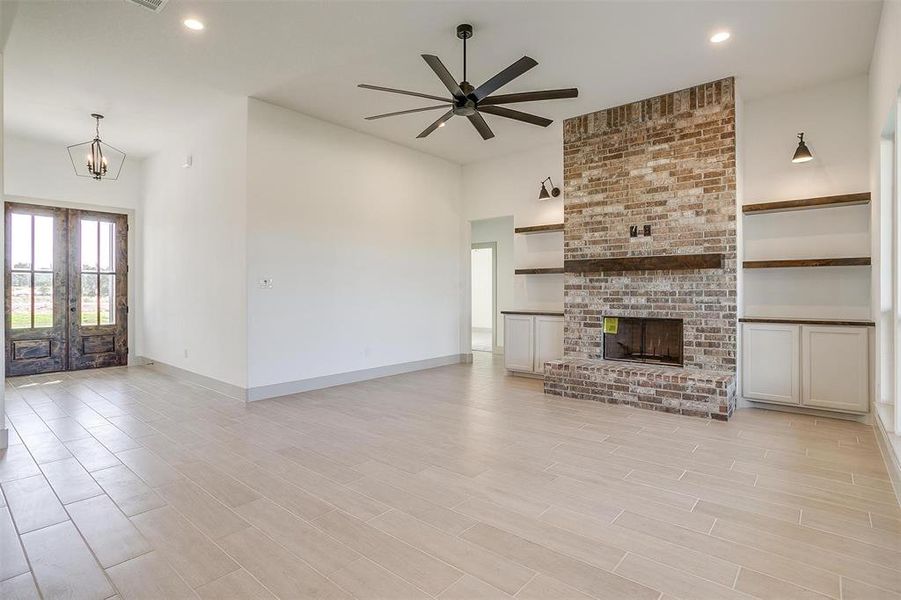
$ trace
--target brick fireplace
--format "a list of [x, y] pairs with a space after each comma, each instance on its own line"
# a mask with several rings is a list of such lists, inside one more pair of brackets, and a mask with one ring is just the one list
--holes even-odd
[[[548, 393], [727, 420], [735, 406], [736, 336], [736, 215], [734, 79], [728, 78], [570, 119], [564, 123], [564, 247], [565, 269], [564, 309], [565, 319], [564, 358], [545, 364], [545, 388]], [[679, 366], [673, 360], [623, 361], [605, 353], [605, 317], [609, 319], [649, 319], [648, 323], [679, 322], [680, 328]], [[659, 341], [653, 349], [629, 350], [632, 354], [677, 354], [671, 338], [664, 349]]]

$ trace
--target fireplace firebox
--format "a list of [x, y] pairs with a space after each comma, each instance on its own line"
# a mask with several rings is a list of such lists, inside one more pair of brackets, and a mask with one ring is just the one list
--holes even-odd
[[603, 354], [604, 359], [611, 360], [683, 366], [683, 323], [681, 319], [614, 317], [604, 317]]

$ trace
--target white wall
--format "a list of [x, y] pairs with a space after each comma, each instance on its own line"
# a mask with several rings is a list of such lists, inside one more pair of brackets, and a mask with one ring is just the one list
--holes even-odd
[[885, 360], [891, 357], [892, 351], [893, 308], [891, 304], [891, 239], [892, 199], [883, 196], [881, 172], [882, 135], [896, 109], [901, 81], [901, 2], [891, 0], [883, 3], [881, 19], [869, 72], [869, 118], [867, 126], [870, 189], [872, 194], [871, 213], [874, 224], [871, 245], [874, 260], [873, 269], [872, 296], [873, 314], [877, 316], [876, 347], [878, 353], [875, 396], [877, 401], [896, 405], [894, 429], [896, 433], [901, 431], [901, 412], [897, 406], [897, 400], [891, 386], [890, 370], [895, 368], [891, 360]]
[[[247, 387], [246, 287], [246, 170], [247, 102], [242, 99], [227, 106], [211, 108], [206, 120], [187, 128], [179, 138], [170, 140], [167, 149], [146, 160], [146, 183], [142, 224], [145, 264], [143, 283], [143, 339], [138, 352], [145, 357], [240, 387]], [[183, 168], [186, 155], [193, 157], [193, 167]]]
[[[857, 77], [747, 102], [743, 106], [742, 133], [738, 140], [742, 154], [742, 197], [745, 204], [869, 191], [867, 128], [867, 77]], [[870, 269], [859, 267], [834, 268], [745, 270], [742, 275], [743, 309], [746, 316], [870, 319]], [[742, 219], [743, 260], [794, 258], [870, 256], [870, 218], [868, 206], [859, 206], [798, 212], [747, 216]], [[793, 164], [790, 159], [797, 145], [796, 133], [802, 130], [815, 159], [806, 163]]]
[[[6, 142], [4, 191], [8, 195], [38, 199], [47, 199], [65, 203], [122, 209], [138, 210], [141, 204], [143, 192], [143, 159], [127, 156], [118, 180], [112, 181], [97, 181], [75, 175], [65, 144], [7, 135]], [[91, 131], [89, 126], [85, 134], [86, 139]], [[74, 143], [85, 140], [73, 140]]]
[[[468, 284], [468, 269], [462, 274], [460, 172], [458, 165], [253, 99], [249, 100], [247, 237], [249, 387], [265, 386], [433, 358], [459, 356], [461, 349], [461, 297]], [[264, 277], [274, 279], [273, 289], [260, 289], [257, 282]]]
[[[563, 222], [563, 195], [543, 201], [537, 200], [541, 181], [550, 175], [555, 185], [562, 187], [563, 158], [561, 137], [560, 143], [494, 159], [463, 165], [464, 219], [471, 221], [512, 215], [515, 227], [520, 227]], [[513, 299], [508, 303], [499, 303], [498, 309], [563, 309], [563, 275], [513, 275]], [[514, 268], [525, 268], [563, 266], [563, 233], [557, 233], [514, 236]]]
[[472, 297], [472, 327], [482, 329], [493, 329], [494, 324], [493, 305], [494, 288], [493, 276], [494, 253], [492, 248], [476, 248], [472, 249], [471, 273]]
[[[743, 145], [745, 166], [744, 183], [745, 203], [751, 203], [869, 191], [867, 125], [867, 76], [861, 75], [853, 78], [746, 102], [744, 106], [745, 113], [744, 136], [739, 142]], [[790, 159], [797, 146], [796, 134], [803, 131], [814, 158], [811, 162], [794, 164]]]
[[514, 220], [512, 216], [477, 220], [471, 222], [471, 243], [495, 242], [497, 247], [496, 266], [497, 271], [496, 276], [497, 297], [496, 302], [496, 320], [497, 326], [494, 345], [497, 349], [504, 346], [503, 316], [499, 312], [506, 309], [514, 308], [514, 233]]

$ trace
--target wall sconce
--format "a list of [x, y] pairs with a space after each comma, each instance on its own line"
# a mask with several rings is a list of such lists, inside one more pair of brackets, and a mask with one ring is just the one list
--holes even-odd
[[[541, 182], [541, 188], [538, 199], [543, 200], [547, 199], [551, 197], [558, 197], [560, 194], [560, 190], [558, 187], [554, 187], [551, 179], [552, 178], [548, 177]], [[549, 192], [546, 186], [546, 182], [550, 182], [552, 187], [551, 191]]]
[[793, 163], [802, 163], [807, 162], [813, 159], [812, 153], [811, 153], [804, 140], [804, 133], [800, 131], [797, 135], [799, 142], [798, 146], [794, 153], [792, 160]]

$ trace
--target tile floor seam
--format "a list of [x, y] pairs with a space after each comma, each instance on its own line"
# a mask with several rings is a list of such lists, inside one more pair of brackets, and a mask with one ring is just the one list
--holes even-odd
[[[87, 540], [72, 518], [64, 503], [63, 504], [56, 491], [50, 483], [40, 466], [38, 465], [39, 470], [42, 471], [40, 475], [68, 517], [67, 521], [56, 523], [28, 532], [29, 534], [40, 529], [46, 529], [66, 522], [71, 523], [72, 527], [77, 533], [82, 542], [95, 562], [97, 567], [102, 573], [112, 590], [119, 591], [99, 560], [90, 544], [88, 544]], [[43, 593], [32, 568], [32, 575], [38, 590], [42, 597], [45, 595]], [[26, 558], [28, 558], [28, 553], [23, 544], [22, 545]], [[26, 446], [25, 450], [31, 454], [31, 450]], [[31, 456], [33, 461], [34, 459], [33, 454]], [[20, 534], [19, 539], [21, 540], [22, 536]], [[29, 567], [31, 563], [29, 559]]]

